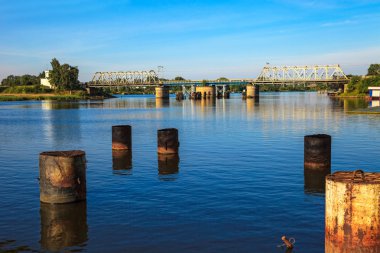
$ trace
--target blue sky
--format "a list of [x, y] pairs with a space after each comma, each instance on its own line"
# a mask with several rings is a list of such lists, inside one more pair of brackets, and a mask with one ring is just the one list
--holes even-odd
[[329, 0], [271, 0], [267, 1], [229, 0], [195, 0], [191, 1], [187, 0], [113, 0], [0, 0], [0, 79], [12, 74], [37, 74], [43, 70], [49, 68], [51, 59], [55, 57], [62, 63], [67, 63], [80, 67], [80, 81], [89, 81], [95, 71], [145, 70], [156, 69], [159, 65], [164, 66], [163, 77], [172, 78], [178, 75], [191, 79], [211, 79], [223, 76], [230, 78], [255, 78], [267, 61], [272, 65], [340, 64], [347, 74], [365, 74], [370, 63], [380, 63], [380, 1], [368, 0]]

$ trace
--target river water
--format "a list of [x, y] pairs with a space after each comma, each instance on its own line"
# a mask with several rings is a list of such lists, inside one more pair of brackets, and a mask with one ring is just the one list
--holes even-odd
[[[366, 171], [380, 171], [377, 160], [380, 148], [380, 118], [376, 115], [356, 115], [345, 113], [351, 109], [368, 107], [363, 100], [338, 100], [314, 93], [279, 93], [261, 93], [259, 101], [241, 99], [240, 95], [234, 95], [229, 99], [192, 101], [188, 100], [178, 102], [172, 97], [168, 103], [159, 102], [152, 96], [127, 96], [101, 101], [64, 102], [34, 101], [0, 103], [0, 250], [30, 251], [103, 252], [286, 252], [280, 247], [282, 234], [296, 239], [294, 252], [324, 252], [324, 193], [304, 184], [303, 153], [303, 137], [309, 134], [324, 133], [332, 135], [332, 171], [362, 169]], [[56, 206], [39, 204], [38, 157], [41, 151], [81, 149], [87, 153], [87, 202]], [[157, 129], [178, 127], [180, 143], [179, 161], [172, 161], [171, 167], [160, 171], [157, 153]], [[132, 124], [133, 146], [132, 158], [120, 164], [113, 158], [111, 148], [111, 125]]]

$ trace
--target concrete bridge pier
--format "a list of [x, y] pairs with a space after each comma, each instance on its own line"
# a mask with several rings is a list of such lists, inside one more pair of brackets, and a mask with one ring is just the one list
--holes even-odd
[[253, 85], [247, 85], [246, 88], [246, 97], [249, 98], [259, 98], [259, 94], [260, 86], [257, 84]]
[[167, 86], [159, 86], [155, 88], [156, 98], [168, 99], [169, 97], [169, 87]]
[[200, 92], [203, 99], [206, 98], [215, 98], [216, 96], [216, 87], [214, 86], [197, 86], [196, 88], [196, 92]]

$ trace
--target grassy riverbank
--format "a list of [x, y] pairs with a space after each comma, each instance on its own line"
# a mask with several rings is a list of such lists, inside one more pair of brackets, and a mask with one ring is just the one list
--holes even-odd
[[95, 96], [89, 96], [84, 90], [62, 91], [55, 91], [46, 87], [39, 85], [29, 85], [26, 86], [1, 87], [0, 92], [0, 101], [13, 101], [36, 100], [53, 100], [64, 101], [73, 100], [96, 99], [102, 99], [112, 97], [108, 94], [103, 92]]
[[15, 101], [34, 100], [75, 100], [88, 99], [88, 95], [74, 94], [62, 94], [47, 93], [43, 94], [0, 94], [0, 101]]

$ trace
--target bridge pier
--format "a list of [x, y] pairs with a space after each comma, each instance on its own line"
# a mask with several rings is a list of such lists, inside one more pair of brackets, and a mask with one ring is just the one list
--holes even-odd
[[214, 86], [197, 86], [196, 88], [196, 92], [200, 92], [203, 99], [204, 98], [215, 98], [216, 96], [216, 87]]
[[260, 86], [257, 84], [253, 85], [247, 85], [246, 88], [246, 97], [249, 98], [259, 98], [259, 92]]
[[159, 86], [155, 88], [156, 98], [169, 98], [169, 87], [167, 86]]

